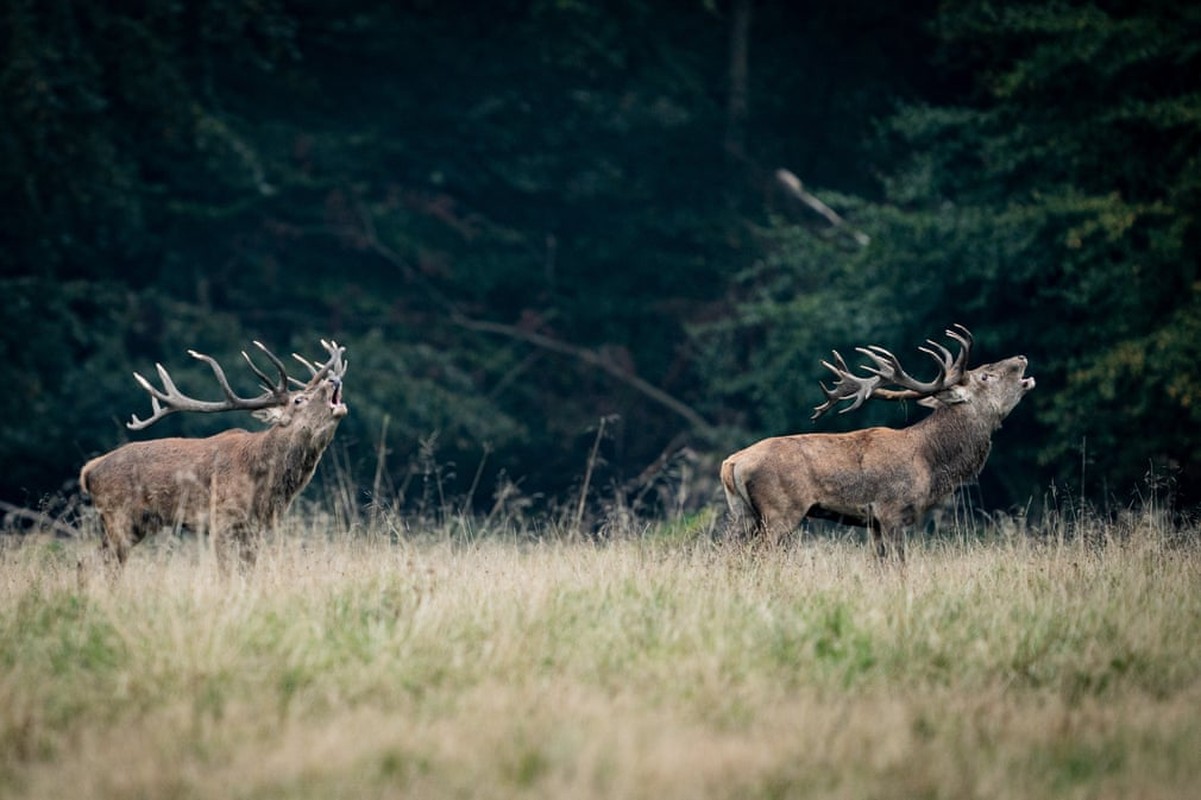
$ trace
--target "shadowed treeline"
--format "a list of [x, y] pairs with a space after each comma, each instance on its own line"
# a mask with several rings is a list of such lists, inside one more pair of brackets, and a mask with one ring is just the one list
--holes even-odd
[[[0, 195], [8, 216], [0, 231], [0, 371], [0, 500], [19, 508], [53, 510], [85, 460], [130, 438], [211, 432], [246, 421], [173, 418], [133, 435], [122, 424], [147, 403], [130, 375], [160, 361], [197, 397], [212, 383], [185, 355], [193, 347], [229, 363], [253, 340], [305, 354], [324, 336], [347, 344], [346, 417], [330, 454], [359, 487], [409, 489], [404, 502], [419, 503], [421, 464], [437, 463], [448, 495], [467, 495], [481, 512], [512, 487], [546, 505], [618, 488], [636, 495], [683, 446], [712, 482], [720, 457], [764, 435], [807, 431], [827, 353], [875, 342], [903, 356], [955, 322], [972, 329], [981, 361], [1025, 353], [1040, 387], [1006, 423], [978, 490], [984, 508], [1025, 505], [1054, 490], [1121, 507], [1148, 490], [1187, 506], [1201, 500], [1201, 277], [1199, 273], [1201, 10], [1169, 3], [850, 3], [512, 0], [490, 4], [403, 2], [145, 2], [136, 5], [0, 0]], [[868, 406], [821, 429], [910, 421], [919, 411]]]

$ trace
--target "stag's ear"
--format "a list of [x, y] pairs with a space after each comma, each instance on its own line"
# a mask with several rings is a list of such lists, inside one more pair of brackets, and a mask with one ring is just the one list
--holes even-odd
[[939, 405], [953, 405], [970, 401], [970, 394], [965, 390], [963, 386], [957, 384], [938, 393], [929, 399], [933, 401], [936, 408]]
[[285, 413], [285, 407], [279, 406], [274, 406], [258, 410], [253, 412], [253, 416], [257, 419], [270, 425], [287, 425], [290, 421], [290, 417]]

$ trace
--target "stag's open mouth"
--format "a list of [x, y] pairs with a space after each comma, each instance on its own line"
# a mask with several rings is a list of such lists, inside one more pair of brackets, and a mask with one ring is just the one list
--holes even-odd
[[1020, 383], [1023, 393], [1028, 392], [1034, 388], [1036, 384], [1035, 378], [1031, 376], [1023, 376], [1028, 363], [1026, 356], [1022, 355], [1016, 357], [1020, 365], [1017, 373], [1022, 376]]
[[348, 407], [343, 403], [342, 390], [342, 383], [335, 379], [331, 381], [333, 386], [333, 390], [329, 400], [332, 414], [335, 417], [340, 417], [348, 414]]

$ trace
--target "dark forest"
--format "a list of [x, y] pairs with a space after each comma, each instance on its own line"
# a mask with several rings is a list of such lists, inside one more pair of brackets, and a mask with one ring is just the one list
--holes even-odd
[[885, 402], [810, 423], [829, 352], [883, 344], [918, 371], [930, 366], [916, 348], [957, 322], [975, 334], [974, 363], [1025, 353], [1039, 385], [1006, 422], [973, 498], [982, 509], [1036, 509], [1067, 497], [1117, 509], [1154, 495], [1188, 510], [1201, 499], [1201, 5], [1166, 2], [785, 2], [773, 0], [504, 0], [498, 2], [215, 0], [104, 3], [0, 0], [0, 292], [5, 320], [0, 332], [0, 501], [54, 511], [88, 458], [132, 438], [202, 434], [254, 422], [234, 415], [178, 415], [136, 434], [123, 424], [149, 402], [131, 376], [162, 362], [193, 395], [216, 391], [211, 374], [186, 351], [212, 353], [249, 392], [255, 377], [236, 363], [252, 341], [314, 357], [327, 337], [347, 346], [349, 411], [321, 471], [339, 470], [359, 503], [417, 504], [435, 472], [439, 491], [486, 509], [497, 491], [515, 490], [546, 506], [578, 497], [587, 463], [592, 497], [655, 496], [646, 487], [687, 466], [695, 476], [689, 504], [714, 503], [719, 458], [764, 435], [912, 422], [924, 411]]

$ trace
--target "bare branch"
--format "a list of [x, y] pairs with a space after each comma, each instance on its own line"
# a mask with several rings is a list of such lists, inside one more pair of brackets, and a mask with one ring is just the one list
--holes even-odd
[[871, 240], [869, 236], [863, 232], [849, 226], [843, 218], [817, 197], [806, 190], [797, 176], [787, 169], [781, 168], [776, 171], [775, 176], [780, 186], [791, 196], [822, 216], [832, 225], [837, 228], [843, 229], [861, 246], [867, 246]]
[[53, 532], [59, 537], [76, 538], [80, 535], [78, 530], [44, 513], [12, 504], [4, 501], [0, 501], [0, 511], [4, 512], [5, 520], [15, 518], [28, 520]]
[[637, 391], [686, 420], [699, 435], [710, 440], [716, 440], [716, 430], [701, 415], [689, 406], [641, 378], [629, 372], [594, 350], [566, 343], [550, 337], [510, 325], [468, 318], [456, 312], [451, 315], [452, 322], [466, 329], [500, 335], [525, 342], [545, 350], [568, 356], [601, 369], [607, 374]]

